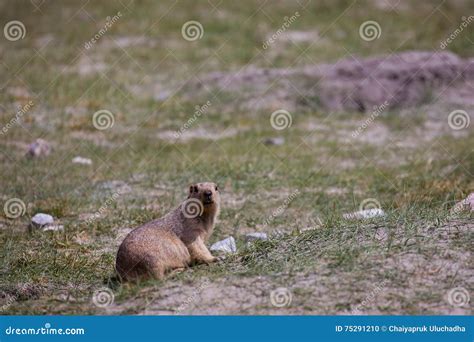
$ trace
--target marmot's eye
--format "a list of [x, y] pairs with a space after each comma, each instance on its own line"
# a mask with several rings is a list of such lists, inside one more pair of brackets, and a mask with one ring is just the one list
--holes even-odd
[[215, 189], [215, 191], [219, 191], [218, 186], [216, 186]]

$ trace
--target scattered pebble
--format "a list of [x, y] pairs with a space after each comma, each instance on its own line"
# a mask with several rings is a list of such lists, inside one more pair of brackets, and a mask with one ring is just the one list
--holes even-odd
[[245, 234], [245, 238], [246, 242], [250, 242], [258, 240], [267, 240], [268, 238], [267, 234], [266, 233], [258, 232], [253, 232], [255, 233], [251, 233]]
[[49, 155], [51, 152], [51, 148], [50, 144], [46, 141], [42, 139], [36, 139], [35, 141], [28, 146], [27, 156], [32, 157], [40, 157]]
[[282, 137], [275, 137], [273, 138], [267, 138], [263, 140], [263, 143], [266, 145], [277, 145], [275, 146], [283, 145], [285, 141], [286, 140]]
[[343, 217], [345, 219], [368, 219], [376, 217], [380, 217], [385, 216], [385, 212], [382, 209], [378, 208], [375, 208], [371, 209], [363, 210], [351, 213], [344, 214]]
[[42, 228], [47, 225], [53, 224], [54, 222], [54, 218], [50, 215], [42, 213], [37, 213], [39, 214], [34, 215], [31, 220], [31, 223], [34, 228]]
[[217, 242], [213, 244], [210, 248], [211, 251], [214, 251], [228, 253], [235, 253], [237, 250], [235, 240], [232, 236], [229, 237], [223, 240]]
[[50, 215], [42, 213], [38, 213], [32, 217], [30, 225], [30, 229], [40, 230], [45, 231], [55, 231], [64, 230], [64, 226], [62, 225], [54, 224], [54, 218]]
[[77, 156], [72, 159], [72, 161], [73, 163], [85, 165], [92, 165], [92, 160], [87, 158], [79, 157], [81, 156]]

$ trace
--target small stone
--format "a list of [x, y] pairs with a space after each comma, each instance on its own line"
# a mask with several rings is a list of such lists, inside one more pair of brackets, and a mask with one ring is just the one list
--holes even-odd
[[51, 147], [48, 142], [42, 139], [36, 139], [35, 141], [28, 146], [27, 156], [32, 157], [40, 157], [49, 155], [51, 151]]
[[48, 225], [52, 225], [54, 222], [54, 218], [50, 215], [42, 213], [37, 213], [39, 214], [34, 215], [31, 220], [31, 225], [35, 228], [43, 228]]
[[64, 226], [63, 225], [55, 224], [50, 224], [52, 225], [47, 225], [44, 227], [43, 227], [42, 231], [62, 231], [64, 230]]
[[72, 159], [72, 161], [73, 163], [85, 165], [92, 165], [92, 160], [87, 158], [79, 157], [81, 156], [77, 156]]
[[382, 209], [378, 208], [374, 208], [372, 209], [368, 209], [355, 212], [351, 213], [344, 214], [343, 217], [345, 219], [368, 219], [376, 217], [380, 217], [385, 216], [385, 212]]
[[258, 240], [267, 240], [268, 238], [267, 234], [266, 233], [258, 232], [253, 232], [255, 233], [251, 233], [245, 234], [245, 238], [246, 242], [252, 242]]
[[267, 138], [263, 140], [263, 143], [266, 145], [277, 145], [275, 146], [283, 145], [285, 141], [286, 140], [282, 137], [275, 137], [273, 138]]
[[213, 244], [210, 248], [211, 251], [214, 251], [226, 253], [235, 253], [237, 250], [235, 240], [232, 236], [229, 237], [223, 240], [217, 242]]

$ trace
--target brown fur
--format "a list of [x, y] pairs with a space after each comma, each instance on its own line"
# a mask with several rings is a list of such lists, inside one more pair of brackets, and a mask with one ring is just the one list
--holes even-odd
[[[147, 223], [135, 229], [127, 235], [118, 250], [116, 261], [116, 269], [120, 277], [124, 280], [134, 280], [149, 277], [160, 279], [169, 271], [186, 267], [193, 263], [211, 263], [218, 259], [211, 255], [205, 244], [212, 233], [216, 218], [219, 214], [220, 204], [220, 196], [217, 187], [214, 183], [198, 183], [190, 186], [188, 199], [182, 203], [175, 209], [163, 217]], [[194, 206], [202, 208], [201, 215], [191, 215], [185, 208], [190, 208], [190, 203], [194, 201]]]

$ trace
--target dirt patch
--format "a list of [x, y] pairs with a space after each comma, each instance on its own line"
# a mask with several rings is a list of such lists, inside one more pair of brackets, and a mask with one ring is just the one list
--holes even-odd
[[410, 107], [422, 104], [430, 100], [434, 92], [456, 86], [459, 94], [468, 94], [472, 87], [471, 83], [474, 78], [474, 64], [472, 60], [464, 60], [449, 52], [438, 53], [414, 51], [366, 59], [354, 57], [342, 60], [334, 64], [318, 65], [292, 69], [262, 69], [251, 66], [236, 73], [226, 73], [216, 72], [200, 77], [200, 81], [187, 84], [185, 92], [189, 97], [210, 88], [222, 92], [232, 93], [237, 99], [235, 105], [246, 108], [284, 108], [288, 110], [300, 107], [321, 107], [333, 110], [372, 111], [377, 107], [383, 106], [387, 108]]

